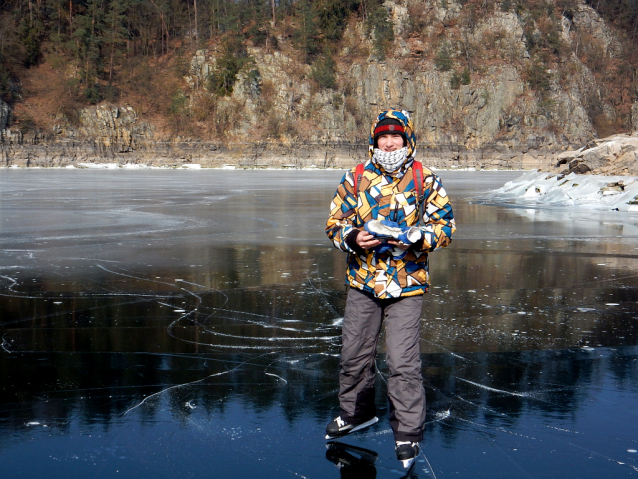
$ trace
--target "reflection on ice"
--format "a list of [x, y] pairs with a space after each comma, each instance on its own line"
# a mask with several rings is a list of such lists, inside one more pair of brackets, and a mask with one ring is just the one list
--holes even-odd
[[[387, 374], [382, 343], [377, 364], [378, 424], [325, 449], [324, 426], [336, 414], [340, 337], [344, 300], [342, 279], [344, 258], [324, 238], [323, 227], [333, 189], [343, 172], [184, 172], [132, 171], [0, 171], [0, 245], [0, 376], [0, 476], [5, 477], [199, 477], [213, 473], [218, 477], [343, 477], [344, 472], [362, 477], [399, 477], [405, 473], [395, 459], [384, 399]], [[633, 477], [638, 470], [635, 403], [638, 396], [638, 256], [630, 223], [566, 209], [553, 212], [479, 204], [471, 198], [517, 173], [441, 172], [459, 220], [459, 232], [450, 248], [432, 259], [433, 286], [423, 305], [421, 347], [428, 404], [423, 452], [411, 473], [413, 477], [521, 477]], [[49, 188], [52, 173], [61, 186], [58, 192]], [[109, 229], [109, 220], [117, 217], [119, 228]]]

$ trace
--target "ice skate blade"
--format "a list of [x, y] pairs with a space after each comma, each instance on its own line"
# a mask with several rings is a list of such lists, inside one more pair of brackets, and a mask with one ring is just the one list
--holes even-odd
[[344, 434], [332, 436], [327, 434], [325, 438], [327, 440], [340, 438], [353, 433], [357, 431], [370, 426], [378, 422], [378, 416], [377, 418], [376, 416], [371, 419], [354, 427]]
[[409, 469], [412, 465], [414, 462], [416, 458], [411, 458], [409, 459], [401, 460], [401, 461], [403, 465], [404, 469]]

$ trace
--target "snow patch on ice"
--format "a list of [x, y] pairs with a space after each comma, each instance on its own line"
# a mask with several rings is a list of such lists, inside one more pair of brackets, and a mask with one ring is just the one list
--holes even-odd
[[[526, 173], [501, 187], [488, 193], [485, 198], [490, 201], [499, 201], [524, 205], [545, 206], [576, 206], [590, 209], [601, 210], [638, 211], [638, 178], [619, 176], [577, 175], [573, 172], [567, 176], [535, 171]], [[608, 185], [622, 183], [622, 187], [611, 189]]]
[[[128, 163], [124, 164], [114, 163], [78, 163], [77, 168], [84, 169], [125, 169], [129, 170], [150, 169], [202, 169], [201, 164], [183, 164], [178, 167], [168, 166], [155, 166], [143, 164], [136, 164]], [[63, 168], [73, 169], [77, 167], [73, 165], [69, 165]]]
[[92, 169], [116, 169], [120, 167], [120, 165], [116, 163], [78, 163], [77, 166], [81, 168]]

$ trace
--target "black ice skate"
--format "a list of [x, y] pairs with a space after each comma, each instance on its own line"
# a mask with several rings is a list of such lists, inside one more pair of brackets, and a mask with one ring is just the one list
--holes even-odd
[[402, 441], [396, 441], [395, 451], [398, 460], [402, 462], [405, 469], [409, 469], [414, 462], [420, 451], [418, 442]]
[[326, 428], [326, 439], [332, 439], [344, 436], [372, 425], [379, 421], [376, 416], [367, 421], [356, 424], [347, 423], [339, 416], [329, 423]]

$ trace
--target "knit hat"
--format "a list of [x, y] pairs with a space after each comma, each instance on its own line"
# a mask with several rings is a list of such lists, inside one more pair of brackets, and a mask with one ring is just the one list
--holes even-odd
[[[374, 151], [377, 146], [377, 138], [383, 134], [391, 133], [388, 126], [394, 126], [396, 129], [391, 132], [402, 134], [405, 139], [404, 145], [408, 148], [407, 156], [410, 158], [414, 157], [416, 150], [416, 137], [413, 130], [413, 125], [408, 112], [403, 110], [386, 110], [380, 112], [370, 129], [368, 153], [371, 159], [374, 155]], [[384, 125], [389, 129], [383, 129]], [[400, 131], [400, 126], [404, 131]]]
[[403, 125], [400, 121], [393, 118], [386, 118], [378, 122], [374, 130], [374, 141], [375, 147], [379, 137], [385, 134], [400, 134], [404, 139], [404, 145], [407, 144], [407, 136]]

